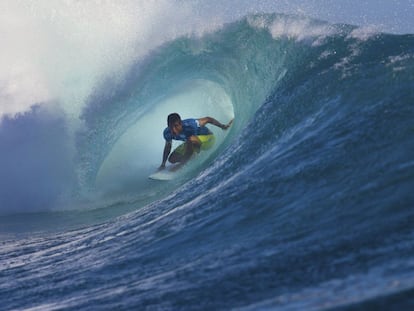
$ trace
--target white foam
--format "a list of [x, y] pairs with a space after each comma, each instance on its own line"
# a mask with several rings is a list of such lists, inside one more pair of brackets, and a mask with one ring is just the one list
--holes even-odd
[[220, 21], [197, 20], [190, 5], [182, 2], [178, 4], [168, 0], [150, 1], [56, 1], [52, 4], [46, 0], [31, 2], [19, 0], [14, 2], [0, 3], [0, 32], [3, 46], [0, 50], [0, 99], [3, 103], [0, 107], [0, 116], [26, 111], [35, 103], [59, 102], [70, 116], [77, 118], [97, 82], [108, 76], [114, 81], [121, 79], [124, 71], [133, 62], [142, 57], [164, 42], [186, 34], [200, 34], [215, 29], [220, 25]]
[[349, 34], [347, 38], [357, 39], [363, 41], [365, 41], [379, 34], [380, 30], [377, 26], [369, 25], [371, 26], [367, 26], [356, 28]]
[[248, 20], [251, 26], [258, 28], [263, 28], [268, 29], [274, 39], [286, 38], [300, 42], [308, 42], [314, 45], [319, 45], [327, 36], [331, 36], [337, 32], [333, 26], [328, 24], [317, 23], [313, 20], [308, 18], [296, 16], [282, 16], [275, 18], [273, 22], [269, 23], [261, 16], [256, 16]]

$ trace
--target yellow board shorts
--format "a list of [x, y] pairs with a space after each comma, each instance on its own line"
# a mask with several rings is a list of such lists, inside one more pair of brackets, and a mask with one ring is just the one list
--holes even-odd
[[[196, 137], [200, 140], [201, 144], [200, 150], [207, 150], [211, 148], [214, 144], [215, 142], [215, 138], [213, 134], [208, 134], [210, 135], [199, 135]], [[188, 142], [185, 142], [177, 147], [174, 151], [184, 156], [186, 148], [186, 143]]]

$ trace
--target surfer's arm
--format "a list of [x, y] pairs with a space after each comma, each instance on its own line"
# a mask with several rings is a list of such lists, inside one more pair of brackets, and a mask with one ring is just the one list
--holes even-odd
[[163, 158], [161, 166], [160, 165], [159, 169], [164, 169], [165, 167], [166, 162], [171, 151], [172, 145], [172, 144], [170, 141], [166, 141], [165, 144], [163, 154]]
[[233, 122], [233, 118], [228, 124], [223, 124], [218, 121], [215, 119], [211, 117], [205, 117], [198, 119], [198, 121], [200, 126], [204, 126], [207, 124], [211, 124], [216, 126], [224, 130], [228, 129], [232, 123]]

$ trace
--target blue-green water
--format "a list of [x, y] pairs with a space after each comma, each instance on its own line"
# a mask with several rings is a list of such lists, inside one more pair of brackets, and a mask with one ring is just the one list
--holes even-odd
[[[180, 37], [153, 50], [149, 56], [131, 65], [116, 83], [108, 79], [95, 89], [81, 115], [83, 125], [71, 134], [71, 124], [64, 113], [47, 115], [40, 106], [14, 118], [3, 119], [0, 132], [2, 168], [9, 178], [2, 180], [1, 199], [0, 298], [3, 309], [82, 310], [249, 310], [404, 309], [408, 310], [414, 303], [414, 126], [414, 36], [375, 33], [347, 25], [333, 25], [301, 17], [282, 15], [252, 15], [198, 37]], [[173, 110], [187, 117], [215, 116], [224, 123], [234, 116], [234, 126], [225, 133], [212, 128], [218, 137], [217, 148], [193, 161], [171, 182], [154, 182], [146, 178], [161, 163], [165, 117]], [[17, 192], [14, 181], [28, 186]]]

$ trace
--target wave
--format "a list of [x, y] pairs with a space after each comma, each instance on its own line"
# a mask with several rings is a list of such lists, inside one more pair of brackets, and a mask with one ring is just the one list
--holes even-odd
[[[0, 188], [2, 213], [71, 209], [66, 212], [47, 212], [29, 215], [40, 224], [28, 222], [26, 214], [1, 217], [3, 242], [0, 267], [6, 272], [0, 278], [7, 296], [1, 297], [6, 308], [85, 308], [212, 309], [310, 309], [371, 306], [383, 301], [390, 307], [397, 299], [403, 308], [412, 301], [413, 277], [413, 215], [414, 145], [412, 138], [414, 62], [414, 35], [392, 35], [344, 24], [332, 24], [295, 15], [277, 14], [259, 14], [248, 16], [199, 35], [177, 36], [151, 48], [151, 52], [131, 62], [113, 77], [109, 75], [95, 83], [76, 122], [66, 108], [52, 110], [41, 103], [25, 113], [3, 118], [0, 128], [2, 183]], [[173, 111], [180, 112], [184, 117], [211, 115], [223, 121], [235, 117], [233, 128], [226, 132], [217, 131], [216, 149], [188, 165], [178, 179], [168, 183], [156, 183], [146, 178], [160, 164], [166, 115]], [[51, 281], [56, 289], [50, 292]]]
[[[210, 163], [215, 156], [234, 142], [269, 96], [293, 87], [298, 88], [302, 82], [298, 76], [304, 76], [307, 84], [314, 79], [313, 75], [335, 70], [345, 76], [352, 75], [353, 60], [359, 57], [361, 47], [373, 40], [380, 45], [381, 41], [392, 37], [346, 25], [334, 25], [306, 18], [286, 15], [255, 15], [227, 25], [216, 31], [201, 37], [197, 36], [182, 37], [166, 43], [129, 67], [122, 76], [110, 76], [96, 84], [80, 116], [81, 124], [74, 122], [67, 111], [36, 108], [13, 119], [3, 119], [2, 128], [6, 152], [1, 162], [10, 169], [9, 175], [15, 176], [14, 183], [2, 177], [4, 188], [2, 210], [13, 211], [59, 209], [83, 205], [87, 202], [94, 206], [108, 205], [127, 197], [143, 197], [154, 186], [145, 179], [158, 165], [163, 142], [159, 132], [164, 128], [166, 115], [172, 111], [179, 111], [186, 117], [212, 115], [224, 122], [236, 116], [236, 121], [228, 137], [216, 133], [219, 137], [218, 149], [200, 163]], [[25, 137], [18, 150], [7, 144], [11, 131]], [[32, 119], [39, 123], [39, 131], [46, 132], [44, 138], [32, 132], [31, 137], [26, 135]], [[396, 67], [400, 57], [405, 62], [412, 61], [409, 54], [389, 56], [389, 66]], [[17, 152], [23, 157], [20, 161], [42, 170], [21, 170], [14, 160]], [[294, 106], [305, 111], [309, 105], [302, 100]], [[189, 170], [193, 176], [204, 166]], [[20, 191], [27, 193], [23, 197], [14, 195]], [[309, 73], [302, 69], [305, 64], [309, 64]], [[60, 130], [55, 129], [55, 123], [60, 123]], [[243, 150], [251, 154], [257, 153], [249, 150]], [[256, 130], [262, 136], [262, 130]]]

